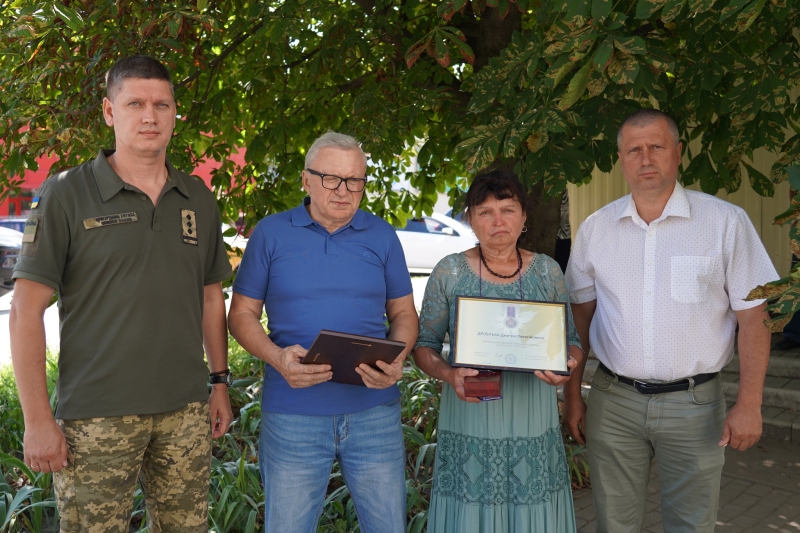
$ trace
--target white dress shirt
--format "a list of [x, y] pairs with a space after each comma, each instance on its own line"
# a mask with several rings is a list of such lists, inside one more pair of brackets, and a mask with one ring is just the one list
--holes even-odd
[[669, 381], [720, 370], [732, 359], [736, 318], [734, 312], [760, 305], [764, 300], [744, 301], [747, 294], [756, 286], [778, 279], [778, 275], [756, 231], [744, 210], [708, 194], [685, 190], [678, 182], [661, 216], [648, 225], [639, 216], [632, 196], [628, 195], [605, 206], [587, 218], [578, 231], [566, 274], [572, 303], [598, 302], [590, 329], [590, 343], [599, 360], [617, 374], [637, 379]]

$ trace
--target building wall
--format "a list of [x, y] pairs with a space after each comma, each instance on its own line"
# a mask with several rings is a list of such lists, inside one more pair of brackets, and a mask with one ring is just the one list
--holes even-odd
[[[729, 195], [722, 189], [717, 196], [743, 208], [749, 216], [761, 238], [779, 274], [784, 277], [790, 269], [791, 253], [789, 246], [788, 225], [781, 228], [772, 223], [776, 216], [789, 208], [789, 187], [786, 181], [775, 187], [775, 195], [770, 198], [760, 197], [752, 188], [745, 177], [739, 191]], [[587, 185], [568, 185], [570, 200], [570, 221], [574, 238], [575, 233], [580, 225], [587, 217], [598, 209], [630, 192], [617, 163], [610, 173], [604, 173], [594, 169], [592, 181]], [[766, 150], [760, 149], [754, 153], [754, 167], [767, 176], [777, 157]], [[694, 183], [689, 189], [700, 190], [699, 185]], [[689, 163], [684, 156], [684, 166]]]
[[[34, 195], [43, 182], [50, 176], [50, 169], [58, 162], [58, 158], [54, 156], [43, 156], [37, 159], [39, 168], [35, 171], [31, 170], [27, 170], [23, 177], [20, 195], [28, 198]], [[221, 166], [219, 162], [211, 160], [207, 160], [200, 163], [196, 167], [188, 172], [192, 175], [201, 178], [210, 189], [211, 187], [212, 172]], [[29, 202], [27, 202], [28, 209], [23, 209], [21, 213], [18, 209], [14, 213], [10, 213], [9, 204], [15, 201], [11, 198], [6, 198], [0, 204], [0, 216], [26, 216], [30, 213]], [[243, 151], [231, 155], [231, 159], [239, 166], [244, 166], [245, 163], [244, 158], [245, 151]]]

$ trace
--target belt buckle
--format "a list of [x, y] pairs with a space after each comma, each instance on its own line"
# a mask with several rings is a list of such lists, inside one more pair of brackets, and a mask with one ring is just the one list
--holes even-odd
[[659, 386], [658, 384], [654, 384], [638, 380], [633, 380], [634, 386], [640, 393], [645, 394], [654, 394], [654, 392]]

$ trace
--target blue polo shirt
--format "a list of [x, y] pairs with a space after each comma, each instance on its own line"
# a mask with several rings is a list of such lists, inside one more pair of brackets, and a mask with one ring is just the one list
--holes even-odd
[[[249, 239], [233, 288], [236, 293], [265, 302], [270, 339], [281, 348], [296, 344], [308, 349], [321, 329], [385, 338], [387, 334], [386, 321], [386, 301], [405, 296], [413, 292], [401, 245], [394, 229], [382, 219], [359, 209], [347, 225], [331, 233], [311, 218], [305, 206], [311, 201], [307, 197], [301, 205], [291, 210], [269, 216], [260, 221]], [[261, 409], [269, 412], [312, 415], [346, 414], [365, 410], [398, 398], [400, 392], [396, 386], [381, 390], [352, 385], [328, 382], [300, 389], [291, 388], [279, 372], [267, 364]]]

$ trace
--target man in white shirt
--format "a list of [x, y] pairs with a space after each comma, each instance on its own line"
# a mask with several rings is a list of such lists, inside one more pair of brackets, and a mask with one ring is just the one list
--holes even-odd
[[[640, 532], [643, 523], [651, 461], [656, 456], [661, 484], [663, 524], [666, 532], [709, 532], [714, 531], [725, 445], [744, 451], [759, 440], [762, 429], [761, 407], [764, 378], [769, 356], [770, 336], [763, 322], [767, 317], [764, 300], [744, 301], [751, 288], [779, 278], [750, 220], [742, 209], [707, 194], [684, 190], [677, 181], [682, 149], [675, 120], [658, 110], [642, 109], [628, 117], [621, 125], [617, 141], [621, 169], [632, 193], [606, 206], [589, 217], [579, 228], [566, 275], [570, 292], [575, 325], [587, 354], [591, 344], [601, 364], [593, 380], [587, 410], [579, 391], [585, 356], [565, 388], [565, 420], [571, 435], [581, 443], [587, 443], [598, 532]], [[732, 359], [737, 323], [739, 328], [740, 383], [737, 404], [727, 413], [719, 371]]]

